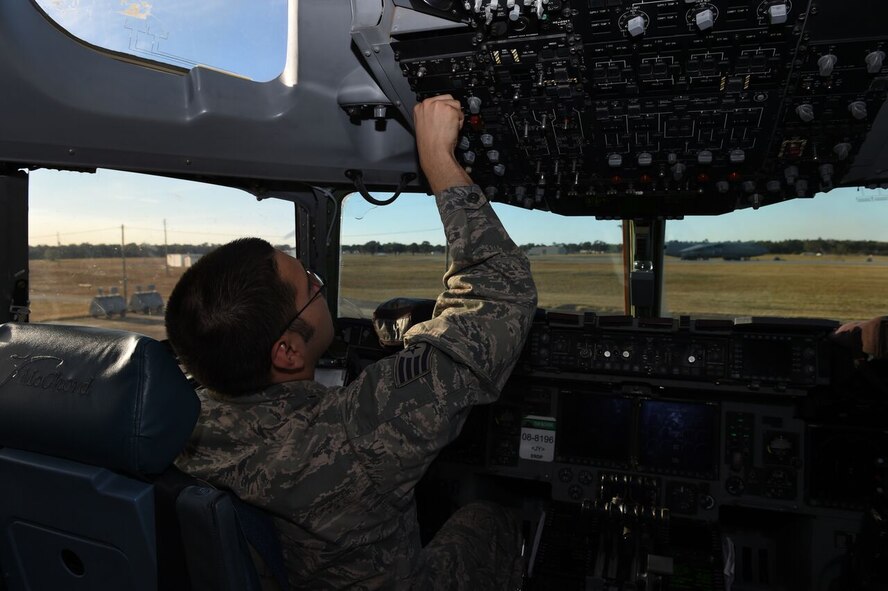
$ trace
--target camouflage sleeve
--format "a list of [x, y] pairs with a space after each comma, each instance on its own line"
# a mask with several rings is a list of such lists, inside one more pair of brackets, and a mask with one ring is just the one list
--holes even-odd
[[418, 342], [426, 342], [443, 351], [470, 369], [486, 387], [486, 397], [478, 402], [489, 402], [495, 399], [512, 370], [522, 348], [531, 324], [537, 301], [537, 295], [527, 258], [513, 242], [480, 189], [474, 186], [449, 188], [436, 197], [438, 207], [447, 237], [452, 263], [444, 277], [445, 291], [438, 297], [433, 319], [412, 328], [405, 336], [405, 346]]
[[437, 198], [453, 261], [445, 276], [445, 291], [439, 296], [433, 318], [412, 328], [405, 337], [406, 350], [368, 367], [348, 388], [343, 420], [355, 453], [375, 484], [383, 490], [403, 490], [396, 498], [412, 499], [409, 492], [439, 451], [457, 436], [472, 405], [495, 401], [522, 350], [536, 306], [536, 292], [527, 259], [507, 235], [495, 213], [476, 186], [449, 189]]

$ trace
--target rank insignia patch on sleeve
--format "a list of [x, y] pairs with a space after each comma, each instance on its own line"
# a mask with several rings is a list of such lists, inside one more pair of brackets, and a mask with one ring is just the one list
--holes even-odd
[[419, 343], [410, 347], [399, 353], [395, 361], [395, 377], [396, 387], [401, 387], [412, 381], [425, 375], [430, 372], [430, 361], [431, 349], [429, 345], [425, 343]]

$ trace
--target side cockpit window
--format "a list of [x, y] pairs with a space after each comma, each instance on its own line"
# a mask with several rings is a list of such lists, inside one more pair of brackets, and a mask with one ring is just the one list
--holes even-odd
[[239, 237], [258, 236], [292, 255], [294, 246], [294, 211], [292, 203], [276, 199], [257, 200], [241, 190], [195, 182], [100, 169], [95, 174], [42, 170], [30, 173], [29, 204], [29, 260], [31, 321], [116, 328], [141, 333], [159, 339], [166, 338], [163, 310], [174, 285], [189, 266], [214, 247]]
[[174, 0], [34, 0], [48, 17], [73, 36], [93, 46], [143, 59], [188, 69], [202, 65], [261, 82], [277, 78], [284, 69], [287, 44], [288, 0], [227, 0], [223, 2], [205, 2]]

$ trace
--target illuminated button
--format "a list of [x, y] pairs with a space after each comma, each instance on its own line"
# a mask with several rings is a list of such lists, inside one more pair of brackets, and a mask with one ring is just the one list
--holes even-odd
[[692, 364], [696, 362], [696, 357], [693, 355], [689, 355], [687, 359], [688, 361], [688, 363]]
[[608, 359], [612, 356], [611, 351], [607, 350], [603, 352], [603, 356]]
[[627, 359], [630, 357], [630, 353], [628, 350], [624, 350], [622, 353], [623, 358]]

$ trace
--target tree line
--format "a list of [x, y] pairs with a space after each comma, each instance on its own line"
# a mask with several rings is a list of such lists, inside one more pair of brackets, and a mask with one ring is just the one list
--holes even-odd
[[[760, 245], [768, 249], [768, 253], [776, 255], [788, 254], [817, 253], [835, 255], [879, 255], [888, 256], [888, 242], [868, 240], [841, 240], [816, 238], [818, 239], [790, 239], [778, 241], [742, 241], [746, 244], [752, 243]], [[666, 248], [678, 250], [682, 248], [693, 246], [702, 242], [676, 241], [667, 241]], [[741, 243], [740, 241], [726, 242], [726, 244]], [[706, 243], [710, 241], [702, 241]]]
[[[778, 241], [759, 241], [755, 242], [767, 248], [770, 254], [791, 254], [814, 253], [845, 255], [879, 255], [888, 256], [888, 242], [865, 240], [839, 240], [818, 238], [809, 240], [793, 239]], [[34, 260], [49, 260], [95, 258], [121, 258], [121, 245], [81, 243], [64, 245], [38, 245], [29, 247], [29, 259]], [[394, 242], [384, 243], [370, 241], [364, 244], [342, 245], [342, 251], [347, 254], [388, 255], [444, 254], [444, 245], [431, 244], [427, 241], [406, 244]], [[127, 243], [123, 253], [126, 258], [163, 257], [165, 253], [174, 254], [205, 254], [219, 244], [176, 244], [162, 245]], [[599, 241], [558, 244], [567, 254], [588, 253], [620, 253], [623, 245]], [[699, 243], [670, 241], [666, 247], [690, 246]], [[542, 244], [529, 243], [520, 246], [525, 252], [537, 246], [554, 246]], [[292, 246], [285, 244], [277, 244], [276, 249], [291, 250]]]

